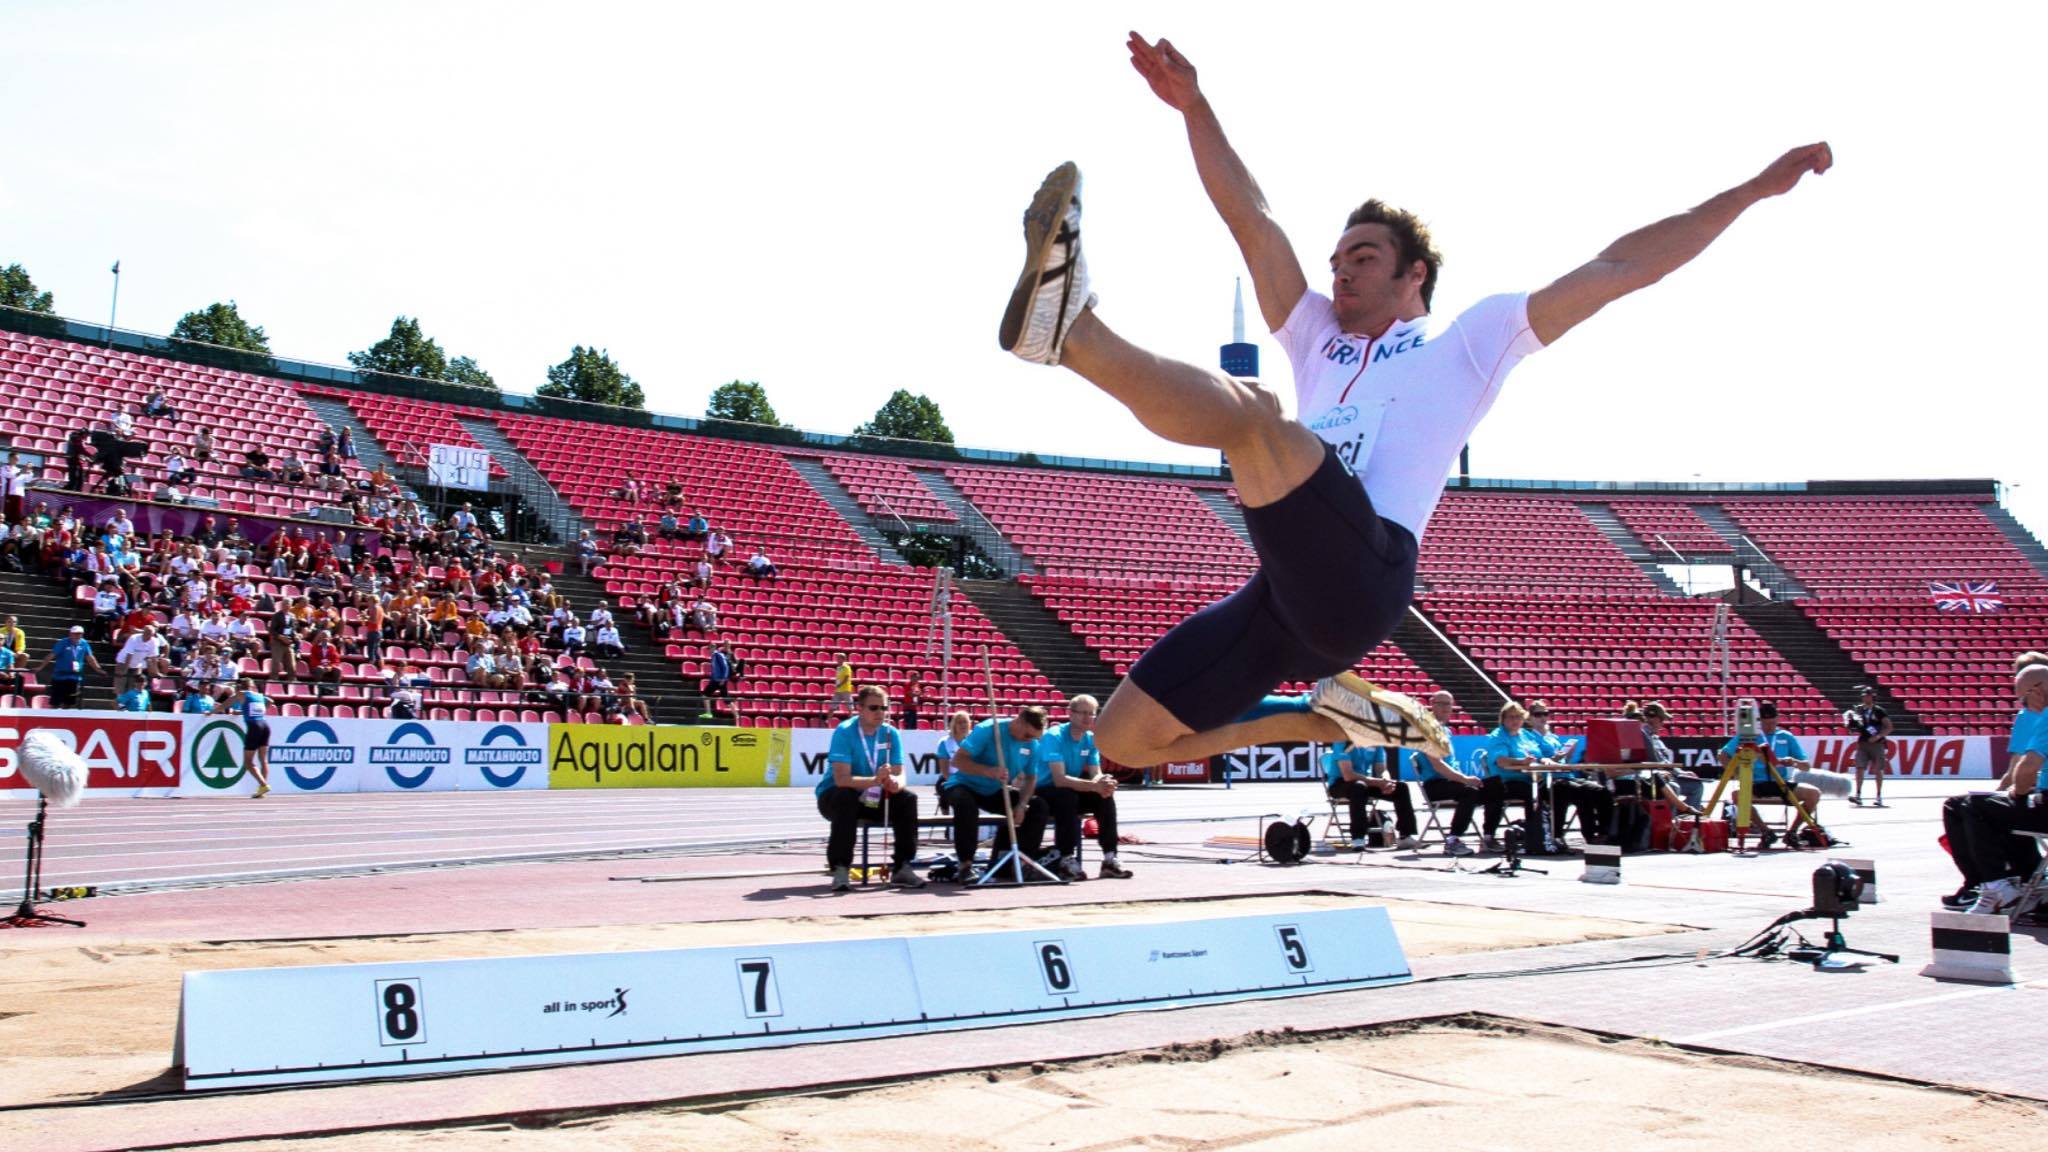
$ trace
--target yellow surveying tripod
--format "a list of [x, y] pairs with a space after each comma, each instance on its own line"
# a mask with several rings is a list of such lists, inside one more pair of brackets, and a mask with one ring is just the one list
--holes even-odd
[[[1756, 702], [1746, 697], [1736, 703], [1737, 749], [1725, 766], [1711, 797], [1703, 808], [1705, 813], [1717, 812], [1724, 794], [1731, 784], [1735, 785], [1737, 811], [1731, 851], [1741, 851], [1752, 823], [1754, 767], [1760, 761], [1794, 815], [1786, 835], [1787, 846], [1796, 846], [1798, 826], [1803, 822], [1824, 845], [1828, 836], [1799, 798], [1794, 785], [1781, 771], [1771, 747], [1761, 741]], [[1696, 853], [1704, 850], [1700, 828], [1696, 823], [1690, 840], [1684, 850]]]

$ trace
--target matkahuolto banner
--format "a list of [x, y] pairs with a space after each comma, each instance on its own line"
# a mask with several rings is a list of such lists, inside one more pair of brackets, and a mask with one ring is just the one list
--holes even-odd
[[680, 726], [632, 726], [558, 723], [548, 725], [546, 765], [550, 789], [720, 787], [755, 787], [784, 784], [789, 767], [790, 729]]
[[[547, 724], [272, 716], [270, 720], [270, 784], [277, 793], [424, 792], [529, 790], [548, 787], [544, 764]], [[245, 727], [237, 717], [216, 714], [184, 717], [182, 795], [242, 795], [254, 791], [255, 781], [244, 769]]]

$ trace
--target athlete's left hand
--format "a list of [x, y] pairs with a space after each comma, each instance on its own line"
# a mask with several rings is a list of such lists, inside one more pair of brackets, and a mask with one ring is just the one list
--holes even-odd
[[1833, 164], [1832, 150], [1824, 141], [1792, 149], [1776, 160], [1750, 182], [1759, 198], [1781, 195], [1788, 192], [1809, 172], [1818, 175], [1827, 171]]

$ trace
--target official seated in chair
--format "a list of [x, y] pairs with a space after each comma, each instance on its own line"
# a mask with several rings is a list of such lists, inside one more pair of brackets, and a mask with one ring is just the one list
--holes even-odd
[[[1043, 798], [1033, 795], [1041, 752], [1039, 742], [1046, 729], [1046, 715], [1042, 707], [1025, 707], [1009, 720], [992, 719], [975, 726], [954, 754], [950, 771], [942, 785], [942, 797], [953, 813], [955, 850], [959, 864], [958, 876], [963, 885], [979, 878], [973, 863], [983, 813], [1003, 813], [1002, 790], [1008, 784], [1012, 814], [1017, 823], [1016, 837], [1025, 855], [1034, 860], [1040, 855], [1049, 808]], [[999, 859], [1009, 850], [1013, 829], [999, 826], [992, 850], [992, 859]]]
[[1528, 708], [1510, 700], [1499, 709], [1499, 726], [1488, 734], [1484, 754], [1489, 786], [1484, 817], [1484, 836], [1489, 850], [1495, 850], [1495, 835], [1508, 802], [1523, 804], [1526, 815], [1537, 813], [1534, 782], [1530, 776], [1518, 769], [1549, 761], [1542, 744], [1526, 726]]
[[1407, 787], [1388, 766], [1387, 750], [1379, 747], [1357, 747], [1341, 741], [1324, 752], [1322, 759], [1326, 793], [1331, 799], [1348, 804], [1348, 823], [1352, 849], [1367, 847], [1368, 805], [1373, 798], [1388, 797], [1394, 808], [1398, 840], [1396, 846], [1404, 849], [1417, 847], [1417, 824], [1411, 796]]
[[1042, 739], [1035, 795], [1045, 800], [1053, 821], [1060, 868], [1068, 880], [1087, 879], [1078, 857], [1084, 814], [1096, 816], [1102, 859], [1099, 870], [1101, 878], [1128, 878], [1132, 875], [1118, 860], [1116, 779], [1102, 772], [1101, 760], [1092, 732], [1100, 703], [1086, 694], [1076, 696], [1069, 704], [1069, 721], [1052, 729]]
[[2004, 915], [2015, 911], [2025, 892], [2025, 886], [2039, 868], [2041, 859], [2036, 840], [2019, 832], [2048, 832], [2048, 796], [2042, 771], [2048, 752], [2048, 666], [2032, 665], [2023, 668], [2013, 681], [2021, 707], [2032, 716], [2016, 726], [2025, 736], [2024, 744], [2012, 748], [2009, 768], [1996, 792], [1970, 794], [1962, 807], [1963, 837], [1951, 841], [1957, 865], [1963, 872], [1966, 885], [1976, 885], [1979, 895], [1969, 911], [1980, 914]]
[[924, 880], [911, 865], [917, 849], [918, 796], [907, 789], [900, 733], [887, 722], [887, 695], [880, 687], [869, 685], [858, 690], [856, 715], [835, 727], [828, 752], [828, 772], [816, 788], [818, 811], [831, 823], [826, 854], [834, 891], [848, 891], [857, 828], [861, 823], [880, 824], [886, 820], [893, 834], [891, 882], [904, 887], [923, 887]]
[[[1570, 810], [1577, 810], [1581, 830], [1588, 843], [1604, 842], [1612, 818], [1613, 794], [1602, 780], [1575, 774], [1551, 777], [1553, 836], [1562, 843]], [[1551, 712], [1546, 702], [1531, 701], [1525, 728], [1539, 744], [1546, 758], [1558, 763], [1570, 763], [1577, 741], [1562, 738], [1549, 731]]]
[[[1778, 710], [1774, 702], [1765, 701], [1758, 704], [1758, 717], [1761, 734], [1760, 748], [1769, 748], [1781, 776], [1790, 784], [1793, 773], [1810, 767], [1807, 751], [1795, 735], [1779, 727]], [[1753, 799], [1784, 802], [1787, 797], [1760, 754], [1750, 766]], [[1817, 786], [1805, 783], [1792, 784], [1794, 793], [1808, 814], [1818, 820], [1817, 809], [1823, 795]], [[1739, 750], [1739, 737], [1731, 736], [1719, 752], [1719, 762], [1724, 768]]]
[[[1473, 851], [1463, 840], [1471, 825], [1473, 811], [1486, 797], [1486, 780], [1482, 774], [1461, 772], [1450, 764], [1419, 751], [1408, 753], [1423, 784], [1424, 797], [1429, 803], [1456, 802], [1454, 816], [1443, 845], [1444, 854], [1451, 856], [1471, 855]], [[1433, 715], [1448, 731], [1455, 717], [1455, 701], [1449, 692], [1440, 690], [1432, 695], [1428, 705]]]

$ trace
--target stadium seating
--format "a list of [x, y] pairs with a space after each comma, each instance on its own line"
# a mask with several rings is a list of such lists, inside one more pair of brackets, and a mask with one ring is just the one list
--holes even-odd
[[[345, 402], [394, 463], [402, 467], [427, 467], [430, 447], [437, 444], [471, 448], [483, 448], [459, 421], [461, 417], [489, 419], [492, 414], [479, 408], [419, 402], [408, 398], [314, 385], [300, 385], [299, 392]], [[494, 458], [489, 468], [492, 479], [504, 479], [508, 474]]]
[[1615, 499], [1607, 502], [1623, 525], [1638, 537], [1660, 562], [1671, 559], [1665, 548], [1674, 550], [1689, 559], [1728, 556], [1731, 552], [1731, 546], [1697, 514], [1692, 503], [1639, 499]]
[[1249, 576], [1257, 564], [1253, 552], [1186, 486], [1169, 482], [1047, 470], [954, 465], [944, 473], [1020, 551], [1048, 575], [1120, 575], [1180, 578], [1236, 583]]
[[890, 458], [843, 454], [827, 454], [819, 457], [833, 477], [852, 495], [864, 512], [886, 523], [894, 521], [953, 524], [959, 520], [957, 514], [932, 494], [918, 479], [906, 462]]
[[[141, 492], [161, 478], [166, 451], [177, 446], [200, 476], [193, 493], [213, 499], [230, 511], [287, 516], [334, 500], [312, 487], [243, 479], [238, 473], [247, 449], [260, 445], [275, 458], [290, 447], [313, 469], [313, 441], [324, 425], [287, 385], [277, 379], [16, 333], [0, 333], [0, 435], [21, 450], [45, 454], [44, 478], [62, 481], [64, 439], [73, 428], [100, 427], [115, 409], [137, 413], [150, 390], [161, 388], [180, 419], [176, 424], [136, 415], [134, 437], [149, 444], [152, 451], [129, 466]], [[190, 446], [193, 430], [203, 425], [216, 439], [211, 463], [193, 462]], [[354, 481], [366, 475], [354, 461], [345, 461], [345, 476]]]

